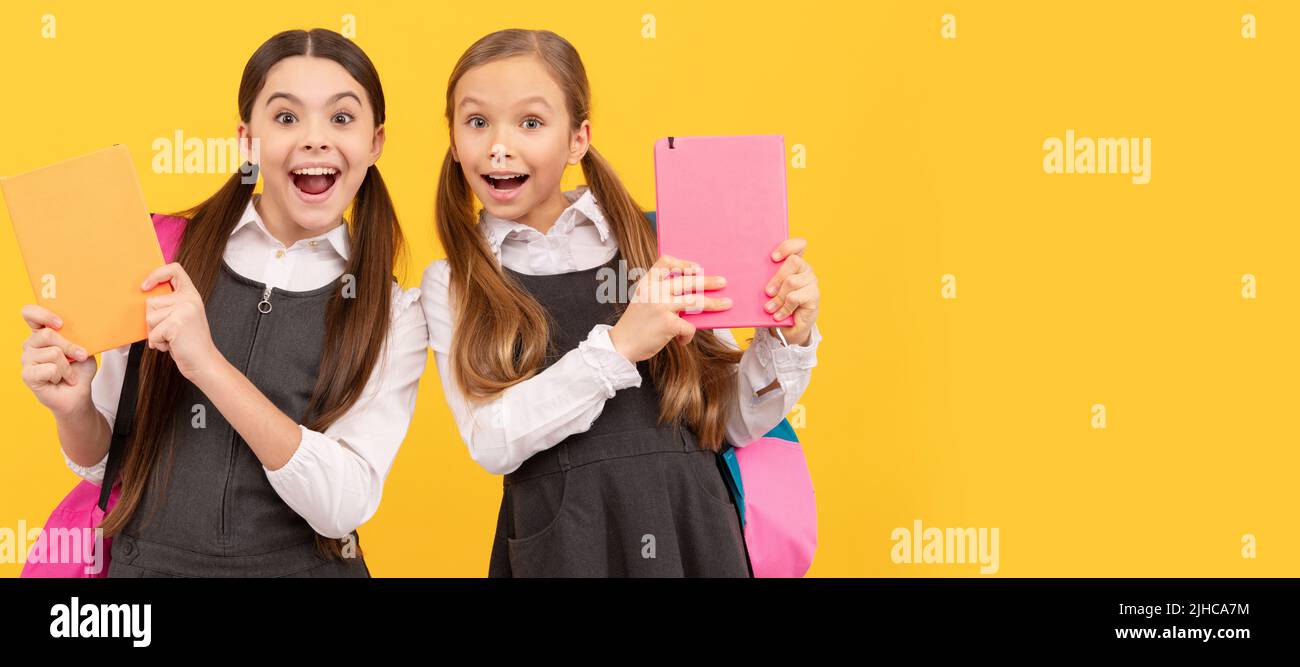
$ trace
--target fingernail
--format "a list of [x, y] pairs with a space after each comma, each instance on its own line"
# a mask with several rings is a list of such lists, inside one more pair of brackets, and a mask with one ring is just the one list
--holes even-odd
[[772, 254], [772, 259], [774, 260], [778, 260], [780, 259], [780, 255], [779, 253], [774, 251]]
[[74, 352], [78, 359], [78, 361], [84, 361], [88, 355], [87, 351], [83, 348], [77, 348]]
[[776, 291], [775, 287], [771, 285], [770, 285], [766, 287], [766, 293], [770, 296], [774, 296]]
[[57, 328], [62, 328], [63, 324], [62, 320], [59, 318], [55, 318], [53, 321], [54, 326]]
[[723, 298], [722, 301], [722, 305], [725, 307], [731, 307], [732, 305], [732, 300], [729, 298]]
[[727, 283], [727, 281], [724, 276], [719, 278], [719, 283], [717, 283], [721, 286], [725, 286]]
[[776, 303], [774, 300], [766, 303], [764, 308], [769, 312], [774, 311], [776, 307]]

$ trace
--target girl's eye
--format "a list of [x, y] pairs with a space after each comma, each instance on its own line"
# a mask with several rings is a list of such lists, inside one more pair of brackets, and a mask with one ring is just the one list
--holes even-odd
[[486, 127], [486, 120], [480, 116], [473, 116], [467, 121], [470, 126], [477, 129], [481, 129]]
[[523, 126], [527, 129], [540, 129], [542, 124], [540, 119], [534, 118], [529, 118], [523, 121]]
[[347, 124], [352, 122], [354, 118], [350, 113], [344, 112], [340, 112], [335, 114], [333, 118], [334, 122], [342, 124]]
[[296, 122], [296, 118], [291, 112], [281, 112], [275, 116], [275, 120], [279, 123], [284, 124], [291, 124]]

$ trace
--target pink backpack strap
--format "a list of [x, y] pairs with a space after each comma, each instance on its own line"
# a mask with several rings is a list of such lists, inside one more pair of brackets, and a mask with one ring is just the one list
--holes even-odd
[[155, 213], [151, 215], [157, 237], [164, 256], [164, 260], [168, 263], [173, 262], [178, 254], [181, 240], [188, 222], [186, 218]]

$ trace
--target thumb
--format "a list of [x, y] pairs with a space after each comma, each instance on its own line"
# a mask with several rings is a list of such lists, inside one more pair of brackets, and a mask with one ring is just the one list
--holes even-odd
[[97, 363], [95, 355], [88, 355], [86, 360], [77, 362], [72, 362], [71, 366], [77, 377], [79, 385], [83, 381], [88, 383], [93, 379], [97, 372]]

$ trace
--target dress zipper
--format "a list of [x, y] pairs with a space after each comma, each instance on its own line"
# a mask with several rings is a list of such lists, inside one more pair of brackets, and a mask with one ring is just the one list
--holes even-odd
[[[228, 469], [222, 496], [220, 516], [221, 533], [223, 540], [226, 536], [226, 507], [231, 481], [233, 477], [236, 448], [238, 433], [232, 428], [230, 443], [229, 460]], [[249, 372], [252, 358], [262, 317], [260, 316], [255, 320], [253, 333], [249, 345], [244, 368], [245, 375]], [[257, 309], [260, 315], [265, 315], [270, 313], [272, 309], [270, 298], [272, 291], [271, 286], [266, 286], [257, 305]]]

